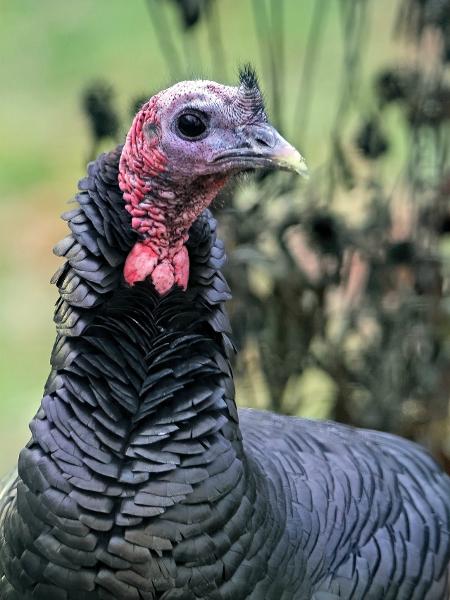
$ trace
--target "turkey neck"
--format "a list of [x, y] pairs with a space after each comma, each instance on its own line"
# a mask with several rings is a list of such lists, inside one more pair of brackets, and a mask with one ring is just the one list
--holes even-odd
[[208, 176], [198, 177], [193, 181], [175, 185], [170, 181], [165, 181], [163, 176], [155, 177], [145, 184], [141, 185], [143, 195], [135, 193], [124, 193], [124, 197], [128, 198], [125, 208], [130, 213], [132, 228], [140, 234], [140, 241], [154, 250], [161, 258], [170, 257], [178, 253], [189, 237], [189, 230], [199, 214], [209, 206], [225, 183], [226, 179]]
[[[54, 538], [57, 550], [46, 544], [51, 559], [60, 569], [61, 587], [65, 585], [61, 572], [76, 569], [76, 581], [90, 590], [100, 588], [120, 598], [135, 598], [129, 586], [150, 586], [153, 590], [188, 589], [194, 568], [201, 569], [203, 586], [218, 586], [243, 567], [247, 554], [270, 551], [262, 533], [271, 519], [264, 505], [264, 485], [244, 455], [234, 399], [234, 389], [229, 360], [228, 320], [222, 306], [230, 293], [220, 270], [224, 260], [223, 244], [215, 237], [215, 221], [207, 211], [192, 226], [187, 244], [191, 261], [191, 279], [187, 292], [176, 290], [161, 298], [146, 281], [130, 288], [122, 282], [123, 261], [134, 238], [123, 231], [122, 213], [113, 219], [120, 196], [116, 182], [118, 153], [105, 156], [91, 168], [89, 177], [80, 183], [79, 207], [65, 216], [73, 233], [57, 247], [56, 252], [68, 260], [54, 279], [61, 293], [54, 318], [59, 332], [52, 356], [52, 370], [40, 409], [31, 424], [32, 439], [20, 455], [18, 499], [22, 519], [40, 535], [35, 516], [39, 514], [46, 535]], [[117, 574], [128, 569], [125, 582]], [[101, 220], [106, 213], [111, 221]]]

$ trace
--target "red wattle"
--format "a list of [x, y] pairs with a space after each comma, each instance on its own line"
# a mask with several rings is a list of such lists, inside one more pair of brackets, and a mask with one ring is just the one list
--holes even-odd
[[183, 245], [180, 250], [173, 258], [173, 262], [175, 277], [175, 282], [184, 290], [188, 289], [187, 288], [189, 276], [189, 255], [186, 247]]
[[151, 279], [156, 290], [160, 295], [164, 295], [169, 292], [172, 288], [175, 282], [174, 269], [173, 264], [169, 260], [165, 259], [160, 263], [156, 266], [151, 276]]
[[132, 286], [138, 282], [150, 278], [159, 294], [163, 295], [169, 292], [175, 284], [186, 290], [189, 276], [189, 256], [185, 245], [172, 257], [168, 256], [163, 259], [148, 245], [141, 242], [137, 242], [132, 249], [126, 260], [124, 268], [124, 276], [127, 283]]
[[133, 285], [137, 282], [144, 281], [147, 277], [151, 275], [158, 261], [158, 256], [149, 246], [139, 242], [137, 242], [133, 247], [126, 260], [124, 268], [124, 278], [129, 285]]

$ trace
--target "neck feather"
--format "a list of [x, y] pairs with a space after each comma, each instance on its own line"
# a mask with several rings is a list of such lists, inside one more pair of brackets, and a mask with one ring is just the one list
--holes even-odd
[[6, 563], [22, 567], [8, 570], [8, 585], [26, 597], [33, 595], [36, 583], [55, 597], [119, 597], [123, 598], [162, 597], [168, 590], [202, 598], [220, 589], [227, 595], [244, 590], [249, 595], [264, 575], [264, 569], [249, 573], [247, 560], [260, 554], [261, 564], [266, 564], [275, 541], [265, 481], [244, 455], [238, 423], [229, 358], [232, 347], [228, 339], [229, 325], [223, 306], [230, 293], [220, 270], [224, 260], [223, 244], [215, 237], [215, 222], [207, 210], [192, 226], [187, 244], [191, 260], [191, 281], [186, 293], [176, 289], [162, 299], [147, 281], [130, 288], [122, 280], [123, 262], [135, 239], [127, 222], [117, 182], [118, 151], [100, 158], [80, 185], [79, 207], [66, 215], [72, 233], [55, 250], [68, 261], [54, 278], [60, 292], [55, 318], [59, 332], [52, 356], [52, 370], [40, 408], [31, 424], [32, 438], [20, 454], [17, 496], [9, 506], [3, 547], [9, 554]]
[[[229, 361], [228, 323], [222, 304], [230, 295], [220, 270], [224, 260], [223, 244], [215, 237], [215, 221], [205, 212], [193, 226], [188, 244], [192, 263], [191, 285], [186, 293], [176, 290], [162, 299], [147, 281], [131, 288], [120, 283], [103, 301], [79, 308], [82, 287], [103, 290], [100, 279], [81, 281], [95, 255], [84, 245], [89, 227], [73, 228], [71, 244], [65, 242], [58, 253], [68, 257], [68, 266], [56, 279], [67, 309], [85, 325], [58, 337], [52, 356], [53, 368], [39, 412], [31, 423], [32, 439], [21, 453], [19, 462], [18, 519], [32, 518], [38, 536], [38, 522], [42, 523], [42, 535], [54, 537], [55, 553], [49, 558], [66, 571], [68, 584], [74, 584], [68, 575], [74, 565], [83, 572], [83, 590], [99, 585], [112, 593], [121, 595], [120, 569], [134, 569], [156, 588], [183, 587], [195, 564], [209, 572], [212, 554], [227, 557], [229, 574], [240, 566], [232, 557], [243, 533], [234, 523], [252, 519], [255, 489], [248, 478], [234, 400], [233, 381]], [[102, 250], [109, 246], [97, 236], [98, 273], [109, 263]], [[219, 559], [210, 576], [218, 582], [223, 576], [223, 565]], [[93, 208], [80, 199], [81, 212], [89, 223]], [[97, 541], [81, 549], [77, 536]], [[96, 183], [90, 180], [87, 193], [92, 202]], [[70, 263], [75, 243], [80, 262]], [[77, 212], [68, 218], [70, 224], [80, 219]], [[100, 579], [95, 566], [99, 562], [103, 565]], [[221, 528], [228, 527], [225, 543]], [[111, 271], [105, 270], [104, 277], [111, 279]], [[121, 263], [117, 260], [115, 270], [121, 270]]]

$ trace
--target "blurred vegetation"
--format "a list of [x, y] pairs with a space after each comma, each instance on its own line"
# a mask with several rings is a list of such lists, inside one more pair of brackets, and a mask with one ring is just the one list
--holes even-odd
[[118, 0], [79, 0], [75, 5], [43, 0], [37, 9], [33, 0], [0, 0], [1, 97], [0, 124], [3, 142], [0, 151], [0, 395], [2, 453], [0, 468], [8, 467], [27, 438], [27, 421], [36, 410], [47, 373], [53, 334], [51, 316], [56, 293], [46, 284], [57, 265], [49, 249], [65, 232], [57, 216], [73, 193], [87, 159], [122, 139], [135, 110], [146, 97], [177, 79], [199, 75], [235, 84], [236, 66], [250, 60], [258, 69], [272, 120], [306, 157], [313, 174], [307, 186], [285, 174], [253, 176], [229, 189], [215, 205], [230, 254], [227, 274], [234, 296], [231, 312], [240, 353], [236, 367], [239, 403], [300, 415], [338, 420], [399, 433], [425, 443], [445, 463], [450, 455], [449, 407], [450, 305], [448, 298], [450, 246], [449, 92], [450, 24], [448, 0], [225, 0], [147, 0], [126, 4]]

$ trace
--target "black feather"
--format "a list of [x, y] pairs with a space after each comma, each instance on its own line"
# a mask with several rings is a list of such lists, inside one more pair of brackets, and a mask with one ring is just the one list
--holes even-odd
[[242, 86], [247, 90], [251, 92], [260, 92], [259, 81], [256, 72], [255, 68], [249, 63], [245, 63], [239, 70], [239, 81]]

